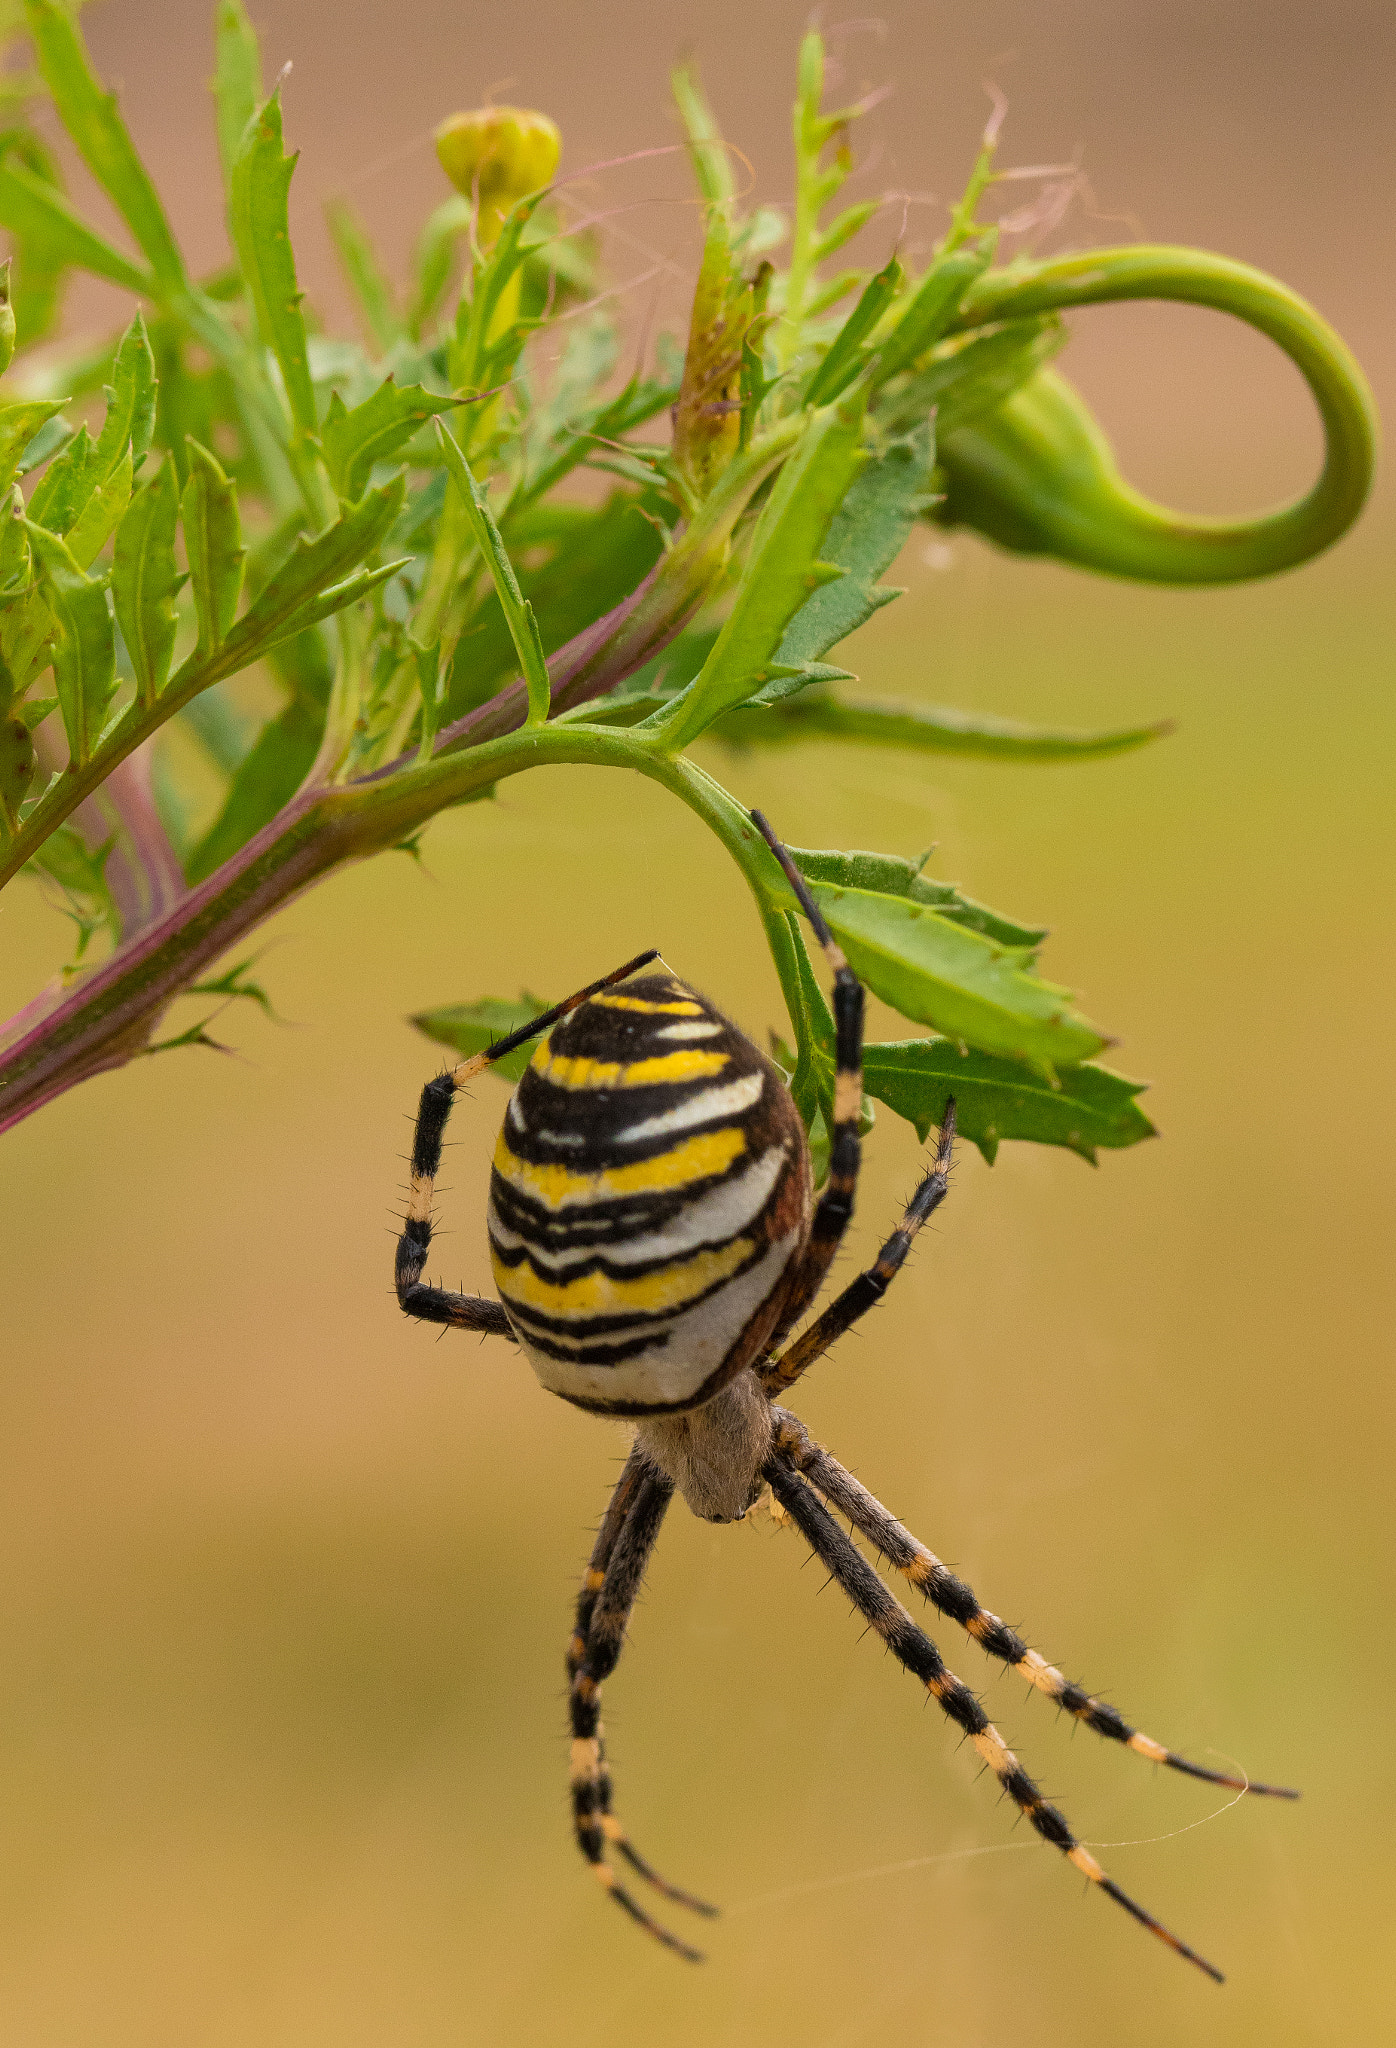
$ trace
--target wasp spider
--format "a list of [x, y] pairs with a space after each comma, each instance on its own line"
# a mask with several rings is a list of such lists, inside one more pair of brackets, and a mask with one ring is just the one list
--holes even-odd
[[[669, 1884], [638, 1854], [614, 1810], [599, 1706], [661, 1525], [676, 1489], [696, 1515], [715, 1522], [739, 1521], [766, 1489], [882, 1640], [961, 1729], [1034, 1830], [1144, 1926], [1219, 1982], [1221, 1973], [1124, 1893], [1043, 1795], [964, 1684], [836, 1520], [838, 1514], [927, 1601], [1074, 1718], [1146, 1758], [1212, 1784], [1291, 1798], [1293, 1793], [1204, 1768], [1170, 1751], [1071, 1681], [996, 1616], [779, 1405], [804, 1370], [886, 1293], [920, 1229], [947, 1194], [955, 1105], [948, 1104], [934, 1161], [880, 1255], [792, 1341], [786, 1341], [819, 1292], [851, 1217], [858, 1170], [863, 993], [796, 869], [763, 818], [753, 812], [833, 969], [837, 1070], [828, 1182], [816, 1203], [804, 1130], [791, 1095], [771, 1062], [708, 1001], [667, 973], [636, 974], [660, 956], [646, 953], [425, 1086], [416, 1123], [407, 1214], [395, 1261], [398, 1298], [408, 1316], [516, 1341], [547, 1390], [598, 1414], [636, 1418], [635, 1442], [602, 1522], [581, 1588], [567, 1659], [572, 1737], [571, 1792], [578, 1845], [606, 1892], [642, 1927], [685, 1958], [700, 1957], [620, 1884], [610, 1851], [666, 1898], [707, 1916], [716, 1909]], [[422, 1284], [443, 1134], [456, 1092], [507, 1050], [546, 1032], [506, 1111], [495, 1154], [487, 1220], [499, 1303]]]

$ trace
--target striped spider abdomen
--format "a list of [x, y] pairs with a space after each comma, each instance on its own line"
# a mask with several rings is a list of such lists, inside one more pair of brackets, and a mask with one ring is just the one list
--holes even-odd
[[777, 1323], [811, 1226], [811, 1176], [804, 1128], [782, 1077], [755, 1045], [710, 1003], [668, 974], [652, 974], [600, 992], [562, 1018], [536, 1052], [506, 1109], [492, 1169], [488, 1227], [495, 1282], [511, 1325], [544, 1387], [589, 1410], [635, 1416], [674, 1413], [707, 1403], [761, 1352]]

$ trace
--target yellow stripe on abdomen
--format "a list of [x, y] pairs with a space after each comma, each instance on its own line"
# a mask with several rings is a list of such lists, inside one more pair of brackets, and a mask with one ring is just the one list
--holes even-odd
[[496, 1257], [493, 1261], [496, 1284], [505, 1302], [536, 1310], [550, 1317], [584, 1323], [596, 1317], [617, 1314], [659, 1314], [680, 1308], [729, 1278], [745, 1264], [753, 1249], [752, 1241], [743, 1237], [633, 1280], [616, 1280], [598, 1271], [564, 1284], [541, 1279], [525, 1261], [511, 1268]]
[[649, 1160], [590, 1173], [577, 1172], [559, 1164], [535, 1164], [520, 1159], [511, 1151], [502, 1128], [494, 1157], [494, 1169], [513, 1191], [553, 1211], [646, 1193], [672, 1191], [722, 1173], [746, 1150], [746, 1136], [740, 1127], [727, 1126], [694, 1137]]
[[715, 1051], [683, 1051], [627, 1063], [551, 1054], [549, 1041], [542, 1043], [531, 1062], [534, 1072], [549, 1083], [570, 1090], [626, 1088], [683, 1083], [717, 1074], [729, 1063], [727, 1054]]

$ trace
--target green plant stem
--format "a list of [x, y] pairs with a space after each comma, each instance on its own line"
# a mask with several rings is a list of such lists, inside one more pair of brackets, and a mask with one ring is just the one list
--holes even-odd
[[[1268, 574], [1310, 558], [1350, 527], [1371, 488], [1377, 433], [1374, 403], [1362, 370], [1342, 340], [1300, 296], [1262, 272], [1224, 257], [1180, 247], [1140, 245], [1059, 257], [1027, 270], [984, 275], [972, 288], [952, 325], [952, 332], [1083, 306], [1149, 298], [1193, 304], [1232, 314], [1272, 340], [1297, 367], [1315, 398], [1327, 441], [1323, 471], [1311, 491], [1291, 505], [1246, 521], [1194, 517], [1154, 504], [1123, 481], [1097, 428], [1082, 445], [1096, 473], [1088, 488], [1034, 491], [1020, 470], [1014, 480], [1046, 550], [1108, 573], [1179, 583], [1227, 581]], [[1005, 417], [1021, 423], [1021, 449], [1045, 479], [1051, 472], [1057, 422], [1048, 408], [1034, 415], [1031, 386], [1003, 409]]]
[[794, 902], [780, 869], [738, 805], [709, 776], [686, 760], [669, 758], [628, 733], [581, 725], [548, 725], [524, 730], [381, 780], [306, 792], [226, 865], [63, 998], [21, 1014], [14, 1043], [0, 1056], [0, 1131], [80, 1081], [142, 1053], [166, 1005], [232, 944], [333, 869], [400, 843], [435, 814], [527, 769], [551, 765], [624, 767], [658, 782], [700, 816], [737, 861], [753, 893], [797, 1032], [802, 1030], [794, 950], [782, 913]]

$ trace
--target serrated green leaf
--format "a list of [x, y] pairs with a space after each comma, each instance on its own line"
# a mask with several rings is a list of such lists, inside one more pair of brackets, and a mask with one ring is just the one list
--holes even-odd
[[247, 665], [273, 647], [370, 591], [404, 565], [394, 561], [372, 571], [356, 567], [385, 539], [400, 510], [405, 489], [400, 478], [388, 484], [370, 492], [356, 505], [344, 507], [336, 523], [314, 538], [299, 537], [290, 554], [228, 634], [219, 664], [222, 674]]
[[178, 508], [178, 488], [172, 458], [165, 458], [149, 483], [137, 494], [117, 530], [112, 575], [112, 589], [116, 616], [136, 677], [139, 700], [145, 705], [153, 704], [168, 675], [178, 623], [174, 594], [180, 581], [174, 550]]
[[61, 412], [67, 400], [31, 400], [0, 407], [0, 497], [8, 493], [17, 472], [20, 458], [41, 428]]
[[[40, 247], [52, 266], [80, 268], [139, 294], [149, 289], [147, 275], [82, 221], [57, 187], [25, 166], [11, 162], [0, 163], [0, 223], [23, 244]], [[30, 340], [38, 338], [31, 325]]]
[[342, 499], [356, 500], [363, 493], [374, 463], [388, 460], [409, 441], [426, 421], [453, 408], [453, 397], [429, 391], [419, 385], [399, 387], [390, 375], [369, 397], [348, 411], [336, 393], [332, 398], [320, 436], [333, 487]]
[[73, 763], [85, 764], [95, 747], [115, 688], [115, 659], [113, 630], [103, 581], [85, 576], [62, 540], [31, 521], [26, 523], [44, 598], [54, 621], [52, 655], [54, 678]]
[[1101, 1031], [1071, 1008], [1069, 992], [1036, 977], [1027, 949], [1005, 947], [913, 900], [812, 882], [812, 894], [863, 983], [899, 1013], [977, 1049], [1024, 1061], [1045, 1076], [1098, 1054], [1108, 1042]]
[[29, 503], [29, 518], [52, 533], [65, 534], [84, 506], [96, 483], [92, 444], [85, 423], [49, 465], [44, 475], [33, 491]]
[[404, 324], [397, 311], [394, 292], [379, 263], [378, 258], [362, 222], [344, 199], [336, 197], [325, 203], [326, 218], [342, 271], [372, 344], [380, 354], [388, 351], [404, 334]]
[[1007, 947], [1034, 949], [1048, 936], [1046, 928], [1028, 926], [1005, 917], [959, 892], [953, 885], [929, 878], [921, 872], [926, 856], [918, 863], [893, 855], [863, 851], [787, 849], [805, 878], [833, 886], [866, 890], [928, 904], [943, 915]]
[[129, 443], [124, 454], [104, 482], [96, 484], [81, 512], [71, 525], [66, 536], [70, 552], [81, 570], [88, 569], [119, 524], [130, 502], [133, 472], [132, 453]]
[[115, 94], [105, 93], [91, 68], [80, 33], [62, 0], [25, 0], [25, 15], [42, 74], [63, 124], [92, 172], [120, 212], [159, 279], [167, 286], [181, 287], [185, 280], [182, 260], [158, 197], [117, 110]]
[[908, 435], [890, 442], [874, 454], [854, 480], [832, 520], [820, 554], [849, 571], [840, 581], [814, 592], [794, 615], [781, 641], [777, 658], [790, 663], [816, 662], [899, 593], [879, 586], [878, 579], [898, 557], [924, 505], [930, 478], [933, 442], [928, 423]]
[[115, 358], [111, 384], [105, 387], [106, 417], [92, 456], [98, 481], [104, 482], [120, 465], [129, 447], [133, 466], [138, 467], [150, 447], [155, 422], [157, 394], [154, 359], [142, 317], [138, 312], [122, 339]]
[[215, 31], [216, 67], [213, 85], [219, 154], [225, 187], [231, 184], [232, 171], [247, 127], [262, 100], [261, 63], [257, 36], [241, 0], [218, 0]]
[[236, 610], [245, 557], [235, 488], [215, 457], [191, 436], [188, 440], [189, 474], [181, 505], [186, 554], [198, 621], [198, 651], [204, 657], [223, 644]]
[[445, 423], [438, 418], [436, 428], [449, 473], [459, 492], [475, 542], [490, 574], [514, 644], [528, 693], [528, 725], [544, 723], [549, 712], [551, 688], [546, 659], [532, 606], [523, 598], [511, 560], [505, 548], [484, 493]]
[[284, 154], [279, 90], [262, 106], [242, 138], [230, 177], [229, 213], [231, 232], [265, 343], [274, 351], [281, 370], [293, 422], [300, 434], [314, 434], [317, 422], [313, 385], [308, 364], [306, 334], [288, 223], [288, 191], [298, 158]]
[[864, 1089], [914, 1125], [922, 1141], [944, 1120], [947, 1097], [955, 1098], [958, 1133], [976, 1144], [991, 1165], [1001, 1141], [1020, 1140], [1067, 1147], [1094, 1164], [1097, 1148], [1122, 1149], [1157, 1133], [1135, 1099], [1146, 1086], [1091, 1063], [1061, 1069], [1057, 1087], [1028, 1073], [1021, 1064], [977, 1051], [963, 1051], [948, 1039], [932, 1038], [867, 1044], [864, 1051]]
[[823, 662], [787, 663], [778, 660], [767, 664], [761, 673], [769, 679], [730, 716], [739, 717], [749, 706], [762, 706], [781, 702], [810, 688], [823, 687], [835, 682], [858, 680], [853, 672]]
[[1018, 763], [1066, 761], [1100, 758], [1136, 749], [1171, 733], [1172, 721], [1092, 732], [1045, 728], [949, 708], [863, 701], [849, 702], [821, 691], [774, 707], [742, 708], [721, 721], [716, 735], [733, 746], [784, 745], [807, 740], [853, 741], [926, 753], [949, 754]]
[[[526, 993], [517, 1000], [484, 997], [468, 1003], [444, 1007], [411, 1015], [409, 1022], [432, 1041], [448, 1046], [464, 1058], [486, 1049], [544, 1012], [549, 1006], [545, 1001]], [[536, 1049], [533, 1043], [526, 1043], [492, 1064], [488, 1071], [513, 1085], [519, 1081]]]
[[700, 673], [672, 706], [656, 716], [654, 728], [668, 750], [679, 751], [715, 719], [744, 700], [763, 679], [760, 671], [775, 657], [788, 623], [810, 596], [810, 569], [818, 561], [832, 519], [861, 464], [862, 396], [854, 395], [814, 415], [804, 436], [785, 464], [759, 518], [731, 610]]

